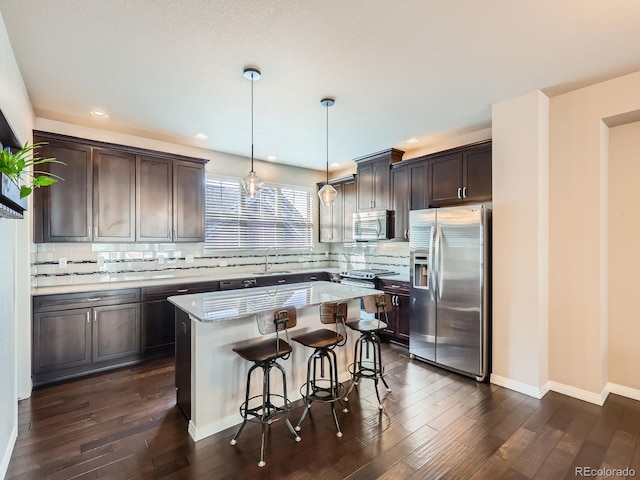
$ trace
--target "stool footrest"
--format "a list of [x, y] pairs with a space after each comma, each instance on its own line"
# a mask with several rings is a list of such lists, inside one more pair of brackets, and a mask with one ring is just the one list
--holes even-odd
[[364, 378], [381, 378], [386, 376], [387, 371], [386, 366], [382, 366], [378, 365], [376, 369], [374, 366], [374, 362], [354, 362], [348, 366], [348, 370], [353, 377]]
[[[319, 379], [317, 380], [311, 380], [300, 387], [300, 392], [306, 404], [309, 401], [316, 401], [328, 403], [332, 403], [341, 399], [347, 389], [340, 383], [334, 384], [333, 388], [331, 387], [331, 383], [329, 379]], [[307, 388], [308, 386], [309, 395], [307, 395]]]
[[[271, 394], [267, 403], [263, 405], [262, 403], [250, 409], [245, 401], [240, 407], [240, 415], [249, 422], [258, 423], [271, 423], [287, 416], [292, 408], [292, 403], [287, 399], [286, 404], [285, 404], [283, 395]], [[283, 404], [279, 406], [274, 405], [271, 401], [272, 397], [282, 399]], [[257, 399], [262, 400], [262, 394], [249, 398], [249, 403], [252, 401]], [[266, 415], [262, 416], [266, 410]]]

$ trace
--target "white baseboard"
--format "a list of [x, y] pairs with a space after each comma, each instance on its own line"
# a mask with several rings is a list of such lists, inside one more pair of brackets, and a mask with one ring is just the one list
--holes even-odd
[[640, 401], [640, 390], [608, 382], [606, 387], [609, 393], [615, 394], [636, 400]]
[[490, 378], [490, 382], [496, 385], [516, 391], [535, 398], [540, 399], [549, 391], [553, 391], [562, 394], [601, 406], [603, 405], [609, 393], [615, 393], [630, 398], [640, 400], [640, 390], [635, 390], [630, 388], [608, 383], [600, 393], [595, 393], [572, 386], [553, 381], [548, 381], [541, 387], [535, 387], [528, 384], [497, 375], [492, 374]]
[[546, 382], [542, 387], [538, 388], [527, 384], [494, 374], [490, 374], [490, 383], [512, 390], [516, 391], [535, 398], [540, 399], [549, 391], [549, 382]]
[[600, 394], [585, 390], [572, 386], [559, 383], [560, 382], [549, 381], [550, 386], [550, 390], [581, 400], [601, 406], [603, 405], [609, 393], [609, 391], [606, 384]]
[[9, 440], [5, 448], [5, 450], [2, 456], [2, 460], [0, 464], [0, 478], [4, 479], [8, 470], [9, 464], [17, 438], [17, 426], [14, 426], [9, 437]]

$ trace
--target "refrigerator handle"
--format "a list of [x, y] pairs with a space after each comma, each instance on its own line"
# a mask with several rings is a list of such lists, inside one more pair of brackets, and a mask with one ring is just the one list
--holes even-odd
[[434, 273], [436, 279], [437, 285], [437, 299], [442, 300], [443, 279], [443, 256], [441, 250], [441, 238], [442, 236], [441, 229], [438, 225], [436, 228], [435, 253], [435, 258], [438, 263]]
[[435, 300], [435, 278], [433, 266], [434, 266], [434, 255], [435, 231], [436, 227], [431, 225], [429, 246], [428, 263], [428, 276], [430, 295], [432, 301]]

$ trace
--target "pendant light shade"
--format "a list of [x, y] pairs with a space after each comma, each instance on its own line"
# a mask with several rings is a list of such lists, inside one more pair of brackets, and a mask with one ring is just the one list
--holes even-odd
[[254, 124], [253, 117], [254, 113], [253, 100], [253, 85], [254, 81], [260, 79], [261, 75], [260, 71], [254, 68], [246, 68], [244, 71], [244, 76], [251, 81], [251, 170], [247, 176], [242, 181], [242, 187], [246, 196], [250, 198], [256, 198], [259, 194], [264, 182], [254, 171], [254, 143], [253, 139], [254, 135]]
[[321, 100], [321, 105], [326, 107], [326, 184], [318, 191], [318, 195], [322, 204], [328, 206], [333, 204], [337, 196], [337, 192], [335, 188], [329, 184], [329, 128], [328, 109], [335, 104], [335, 99], [326, 97]]

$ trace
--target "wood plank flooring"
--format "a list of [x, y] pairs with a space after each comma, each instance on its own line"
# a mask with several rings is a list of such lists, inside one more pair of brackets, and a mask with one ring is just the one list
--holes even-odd
[[[350, 397], [348, 414], [337, 413], [344, 436], [337, 439], [328, 406], [315, 404], [302, 426], [301, 443], [295, 443], [283, 422], [273, 423], [268, 434], [265, 468], [258, 468], [260, 438], [258, 425], [249, 425], [234, 448], [229, 444], [236, 427], [194, 443], [187, 434], [187, 423], [175, 404], [173, 361], [167, 359], [34, 390], [32, 397], [19, 403], [19, 436], [9, 466], [7, 480], [130, 479], [288, 479], [355, 480], [384, 479], [547, 479], [578, 478], [575, 468], [632, 468], [640, 476], [640, 402], [611, 394], [603, 408], [552, 392], [540, 401], [491, 384], [478, 384], [474, 380], [409, 359], [407, 349], [386, 343], [383, 353], [392, 392], [387, 398], [384, 411], [379, 413], [372, 382], [366, 379]], [[291, 415], [295, 425], [303, 409], [299, 401]]]

